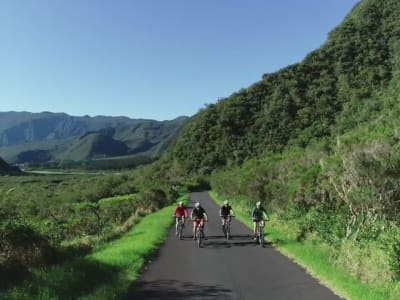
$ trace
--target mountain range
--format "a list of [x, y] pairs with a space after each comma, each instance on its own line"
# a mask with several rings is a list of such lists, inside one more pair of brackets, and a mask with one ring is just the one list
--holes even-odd
[[18, 112], [0, 112], [0, 157], [13, 164], [32, 163], [55, 161], [80, 161], [121, 156], [129, 156], [142, 155], [154, 158], [158, 157], [168, 146], [188, 119], [188, 117], [179, 117], [173, 120], [161, 121], [142, 119], [132, 119], [125, 117], [117, 117], [99, 116], [91, 117], [87, 116], [79, 117], [61, 113], [44, 112], [40, 113]]

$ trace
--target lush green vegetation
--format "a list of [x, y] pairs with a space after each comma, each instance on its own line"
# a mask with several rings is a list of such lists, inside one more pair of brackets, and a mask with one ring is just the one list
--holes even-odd
[[[129, 286], [137, 277], [144, 264], [148, 262], [154, 252], [165, 239], [167, 230], [174, 221], [171, 217], [174, 206], [168, 206], [151, 215], [145, 217], [131, 230], [120, 239], [98, 246], [91, 255], [76, 258], [71, 261], [58, 265], [35, 269], [27, 278], [20, 287], [13, 288], [5, 292], [4, 296], [9, 299], [112, 299], [121, 298], [127, 291]], [[185, 196], [179, 200], [187, 201], [189, 197]], [[109, 199], [104, 201], [109, 202], [114, 200]], [[122, 199], [115, 200], [122, 201]]]
[[118, 173], [59, 175], [36, 175], [6, 176], [0, 177], [0, 279], [0, 288], [6, 288], [13, 285], [21, 278], [20, 274], [29, 274], [30, 267], [35, 267], [58, 263], [71, 257], [88, 253], [100, 242], [114, 239], [130, 229], [142, 216], [155, 211], [175, 201], [179, 192], [167, 186], [158, 185], [157, 189], [150, 185], [144, 186], [130, 173]]
[[[270, 210], [276, 212], [276, 227], [281, 228], [289, 228], [292, 233], [291, 239], [305, 245], [314, 244], [323, 249], [327, 248], [329, 262], [351, 274], [361, 281], [370, 286], [385, 290], [385, 296], [377, 299], [396, 299], [400, 296], [399, 279], [400, 266], [399, 261], [400, 224], [398, 218], [400, 207], [398, 202], [400, 174], [399, 169], [399, 155], [397, 137], [389, 133], [395, 130], [398, 120], [382, 118], [372, 124], [368, 123], [335, 139], [322, 141], [310, 145], [305, 148], [291, 147], [281, 153], [269, 153], [258, 159], [250, 160], [241, 166], [215, 172], [211, 177], [211, 184], [214, 190], [227, 197], [237, 198], [238, 194], [244, 199], [238, 200], [237, 205], [245, 208], [249, 206], [249, 201], [261, 200], [266, 202]], [[351, 296], [355, 299], [367, 299], [360, 296]], [[360, 136], [361, 131], [369, 134]], [[381, 112], [386, 115], [386, 111]]]

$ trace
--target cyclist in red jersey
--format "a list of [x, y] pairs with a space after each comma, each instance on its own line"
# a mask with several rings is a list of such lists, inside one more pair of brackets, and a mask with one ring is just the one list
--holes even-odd
[[185, 218], [187, 218], [189, 214], [188, 209], [185, 207], [183, 202], [181, 201], [175, 209], [173, 217], [174, 215], [176, 219], [176, 235], [178, 235], [178, 225], [180, 220], [182, 220], [182, 225], [186, 224], [185, 223]]

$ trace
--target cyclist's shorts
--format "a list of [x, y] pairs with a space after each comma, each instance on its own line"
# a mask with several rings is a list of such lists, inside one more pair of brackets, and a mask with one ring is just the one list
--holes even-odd
[[180, 221], [181, 219], [182, 221], [182, 217], [176, 217], [176, 222]]
[[226, 220], [232, 216], [229, 215], [222, 215], [221, 218]]
[[253, 218], [253, 222], [259, 222], [263, 221], [262, 217], [261, 219], [257, 219]]
[[204, 219], [203, 218], [201, 219], [196, 219], [193, 221], [195, 226], [197, 227], [198, 225], [203, 226], [204, 226]]

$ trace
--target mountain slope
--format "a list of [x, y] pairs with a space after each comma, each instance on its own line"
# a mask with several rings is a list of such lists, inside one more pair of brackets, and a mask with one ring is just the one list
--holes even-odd
[[0, 157], [0, 174], [8, 173], [13, 172], [19, 172], [20, 170], [18, 168], [11, 166], [7, 163]]
[[126, 155], [128, 151], [128, 147], [122, 142], [116, 140], [109, 136], [96, 133], [89, 133], [75, 141], [73, 143], [66, 151], [61, 154], [61, 158], [68, 160], [77, 160], [77, 161], [90, 159], [91, 158], [96, 158], [118, 156]]
[[399, 47], [398, 42], [400, 34], [400, 2], [393, 0], [364, 0], [354, 7], [343, 23], [330, 33], [327, 42], [319, 49], [307, 55], [302, 62], [285, 68], [273, 74], [265, 74], [261, 80], [248, 88], [239, 91], [200, 112], [185, 127], [167, 159], [172, 159], [184, 169], [191, 173], [208, 173], [219, 167], [240, 164], [244, 161], [268, 151], [280, 151], [287, 145], [305, 146], [313, 140], [348, 130], [354, 124], [343, 122], [337, 127], [337, 121], [344, 112], [353, 112], [352, 107], [357, 107], [386, 88], [393, 77]]
[[54, 113], [0, 112], [0, 154], [9, 161], [17, 163], [68, 160], [77, 161], [105, 156], [110, 157], [131, 154], [139, 154], [157, 158], [168, 146], [187, 119], [183, 117], [168, 121], [160, 121], [137, 119], [131, 119], [124, 117], [75, 117], [60, 113]]

